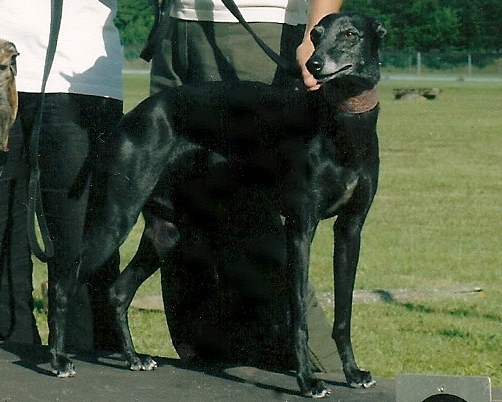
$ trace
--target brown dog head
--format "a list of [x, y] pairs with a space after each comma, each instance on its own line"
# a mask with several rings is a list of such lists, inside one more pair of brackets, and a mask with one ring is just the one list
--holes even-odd
[[16, 58], [19, 54], [14, 44], [6, 40], [0, 39], [0, 150], [4, 151], [8, 151], [8, 142], [9, 134], [16, 117], [18, 108], [18, 96], [15, 82], [16, 68]]

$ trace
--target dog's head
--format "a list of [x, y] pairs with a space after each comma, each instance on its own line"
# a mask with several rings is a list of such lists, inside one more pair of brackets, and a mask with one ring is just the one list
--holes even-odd
[[380, 78], [379, 69], [379, 44], [386, 33], [385, 29], [379, 21], [374, 18], [351, 12], [327, 15], [311, 30], [311, 39], [316, 50], [306, 64], [307, 68], [319, 82], [323, 83], [333, 80], [351, 78], [365, 82], [370, 86], [374, 86]]
[[4, 151], [8, 151], [8, 139], [10, 131], [17, 115], [18, 103], [18, 97], [15, 83], [16, 67], [16, 58], [19, 54], [14, 44], [6, 40], [0, 39], [0, 150]]

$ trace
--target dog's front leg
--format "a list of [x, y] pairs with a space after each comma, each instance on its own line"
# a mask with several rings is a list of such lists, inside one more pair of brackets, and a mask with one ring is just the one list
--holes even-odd
[[343, 215], [337, 218], [334, 225], [334, 236], [335, 240], [334, 253], [334, 261], [335, 317], [333, 331], [333, 336], [343, 365], [343, 369], [347, 382], [351, 387], [358, 388], [362, 387], [366, 388], [375, 384], [370, 372], [359, 369], [354, 356], [351, 338], [351, 324], [353, 292], [360, 249], [360, 235], [363, 222], [356, 217], [347, 217]]
[[313, 220], [305, 214], [297, 214], [286, 219], [286, 223], [288, 258], [289, 269], [293, 277], [292, 313], [293, 317], [294, 345], [298, 368], [297, 375], [297, 380], [301, 391], [304, 396], [316, 398], [321, 398], [331, 393], [323, 382], [315, 377], [309, 357], [308, 348], [307, 305], [308, 272], [311, 241], [314, 229]]

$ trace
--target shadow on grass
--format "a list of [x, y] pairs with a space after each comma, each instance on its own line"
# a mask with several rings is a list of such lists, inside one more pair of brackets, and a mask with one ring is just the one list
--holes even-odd
[[400, 307], [410, 312], [414, 312], [430, 314], [440, 314], [458, 317], [473, 318], [495, 322], [499, 322], [502, 320], [502, 316], [491, 314], [482, 314], [476, 311], [472, 310], [457, 308], [451, 309], [447, 307], [443, 308], [435, 308], [419, 303], [398, 301], [391, 292], [384, 290], [375, 290], [371, 292], [376, 294], [383, 303]]

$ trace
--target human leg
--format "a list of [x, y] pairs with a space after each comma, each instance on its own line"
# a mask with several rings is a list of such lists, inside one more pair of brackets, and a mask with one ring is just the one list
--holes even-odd
[[[54, 277], [68, 275], [68, 270], [72, 269], [80, 251], [89, 194], [89, 177], [92, 187], [94, 178], [100, 175], [92, 175], [93, 164], [99, 161], [100, 154], [99, 146], [105, 147], [113, 126], [121, 115], [121, 102], [112, 106], [102, 98], [82, 95], [66, 94], [46, 94], [45, 108], [39, 148], [39, 162], [41, 170], [41, 184], [44, 210], [55, 253], [48, 262], [49, 278], [49, 295], [54, 293]], [[76, 297], [71, 301], [70, 310], [70, 345], [80, 350], [88, 350], [97, 345], [93, 340], [92, 321], [98, 334], [103, 320], [100, 315], [107, 309], [105, 297], [107, 282], [104, 277], [112, 281], [119, 273], [117, 256], [111, 262], [99, 270], [99, 278], [95, 281], [93, 276], [82, 278], [88, 283], [79, 287]], [[28, 111], [33, 111], [38, 104], [37, 94], [20, 94], [20, 104]], [[49, 298], [49, 320], [53, 319], [54, 310]], [[98, 290], [89, 297], [88, 286]], [[77, 177], [79, 177], [79, 189], [74, 188]], [[99, 339], [106, 344], [113, 343], [108, 339]], [[110, 332], [106, 330], [106, 338], [111, 338]], [[91, 313], [91, 304], [95, 313]], [[92, 298], [100, 292], [99, 297]], [[70, 198], [70, 188], [73, 194]], [[27, 127], [31, 126], [28, 120]]]
[[4, 154], [5, 163], [0, 182], [0, 324], [0, 341], [40, 344], [41, 342], [33, 312], [34, 306], [33, 297], [32, 272], [33, 268], [30, 251], [28, 246], [26, 230], [26, 208], [27, 170], [20, 121], [18, 120], [13, 128], [10, 138], [10, 151]]

